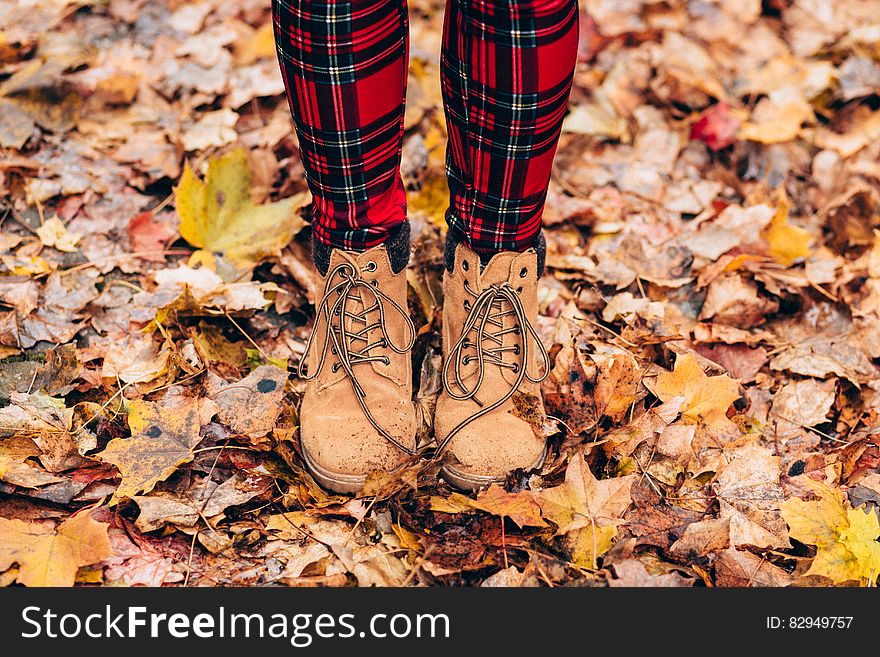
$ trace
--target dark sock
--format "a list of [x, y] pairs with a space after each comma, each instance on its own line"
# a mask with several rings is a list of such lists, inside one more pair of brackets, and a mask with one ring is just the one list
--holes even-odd
[[[388, 252], [390, 264], [394, 273], [399, 273], [408, 265], [410, 254], [410, 226], [408, 222], [403, 222], [391, 232], [384, 244]], [[326, 276], [329, 269], [331, 254], [334, 247], [317, 242], [312, 232], [312, 252], [314, 263], [322, 276]]]
[[[451, 230], [447, 234], [447, 238], [444, 250], [444, 254], [445, 266], [449, 272], [453, 272], [455, 261], [455, 248], [462, 242], [456, 238]], [[546, 240], [542, 231], [538, 233], [533, 246], [537, 254], [537, 273], [539, 278], [543, 274], [546, 257]], [[481, 254], [479, 254], [483, 268], [485, 267], [491, 259], [494, 254]]]

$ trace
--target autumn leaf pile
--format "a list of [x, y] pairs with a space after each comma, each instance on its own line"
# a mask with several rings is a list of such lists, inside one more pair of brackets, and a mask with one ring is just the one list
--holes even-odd
[[268, 0], [49, 0], [0, 4], [0, 583], [31, 585], [782, 586], [875, 585], [880, 571], [880, 191], [880, 14], [877, 3], [858, 0], [589, 0], [582, 5], [579, 65], [546, 206], [547, 270], [541, 282], [539, 331], [553, 362], [543, 387], [548, 418], [520, 408], [551, 443], [547, 464], [469, 497], [437, 481], [429, 428], [439, 385], [445, 134], [437, 76], [442, 2], [412, 0], [411, 63], [403, 160], [414, 238], [409, 300], [420, 335], [413, 356], [426, 459], [393, 474], [375, 473], [356, 497], [332, 496], [318, 487], [304, 468], [297, 444], [297, 405], [304, 385], [293, 373], [313, 321], [315, 291], [308, 251], [309, 199], [277, 67]]

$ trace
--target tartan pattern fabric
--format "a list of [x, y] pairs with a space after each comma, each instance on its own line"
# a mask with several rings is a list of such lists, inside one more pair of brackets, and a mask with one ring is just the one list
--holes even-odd
[[[440, 73], [448, 131], [447, 170], [451, 198], [447, 218], [453, 237], [483, 255], [532, 247], [539, 233], [552, 164], [569, 95], [577, 53], [578, 0], [447, 0], [443, 31]], [[382, 243], [406, 218], [405, 192], [399, 172], [408, 61], [407, 0], [273, 0], [273, 18], [279, 59], [307, 180], [314, 197], [312, 225], [316, 241], [335, 248], [362, 251]]]

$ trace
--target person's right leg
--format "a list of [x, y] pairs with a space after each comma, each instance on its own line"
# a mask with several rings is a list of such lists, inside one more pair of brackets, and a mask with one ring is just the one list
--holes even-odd
[[407, 285], [404, 270], [410, 254], [404, 190], [399, 173], [407, 71], [407, 9], [405, 0], [273, 0], [273, 18], [280, 63], [307, 181], [313, 196], [312, 236], [321, 297], [317, 302], [315, 326], [300, 364], [300, 376], [308, 381], [300, 412], [300, 429], [303, 457], [321, 484], [339, 492], [358, 491], [371, 471], [391, 469], [415, 449], [416, 418], [412, 402], [410, 351], [416, 335], [407, 310]]

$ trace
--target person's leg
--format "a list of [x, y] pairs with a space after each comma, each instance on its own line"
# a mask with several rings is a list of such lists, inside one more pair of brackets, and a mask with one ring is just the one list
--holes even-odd
[[543, 409], [539, 384], [549, 371], [549, 358], [534, 327], [538, 313], [537, 284], [543, 267], [542, 214], [554, 156], [574, 72], [577, 44], [578, 0], [448, 0], [441, 70], [449, 136], [447, 167], [451, 197], [444, 281], [443, 336], [443, 388], [435, 411], [435, 434], [444, 462], [442, 476], [459, 488], [476, 489], [504, 480], [512, 470], [532, 470], [542, 465], [546, 447], [541, 425]]
[[306, 383], [299, 414], [301, 452], [316, 481], [338, 492], [357, 492], [373, 470], [392, 470], [415, 451], [416, 416], [413, 404], [410, 352], [416, 336], [407, 308], [407, 284], [405, 270], [409, 255], [409, 236], [403, 187], [399, 173], [407, 70], [407, 9], [405, 0], [273, 0], [274, 26], [280, 62], [307, 180], [314, 197], [312, 231], [319, 296], [315, 304], [315, 323], [299, 364], [299, 375]]
[[448, 0], [440, 70], [449, 137], [447, 162], [450, 202], [447, 218], [452, 236], [484, 257], [503, 251], [522, 251], [534, 245], [541, 229], [542, 214], [554, 156], [571, 87], [576, 59], [578, 35], [578, 0]]
[[299, 143], [306, 179], [314, 198], [312, 227], [318, 267], [326, 272], [330, 248], [360, 252], [385, 242], [406, 220], [405, 193], [399, 172], [407, 75], [408, 24], [406, 0], [273, 0], [273, 19], [280, 66]]

